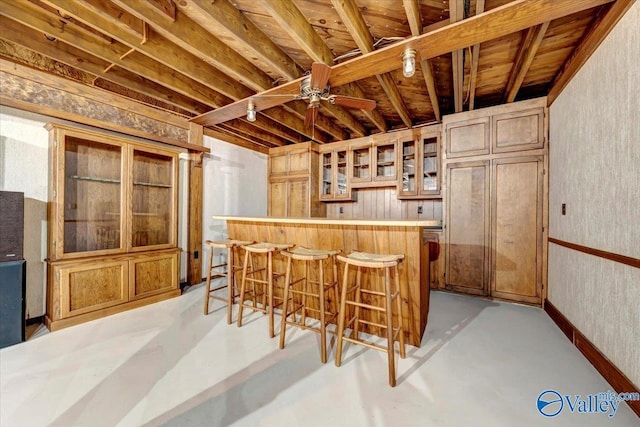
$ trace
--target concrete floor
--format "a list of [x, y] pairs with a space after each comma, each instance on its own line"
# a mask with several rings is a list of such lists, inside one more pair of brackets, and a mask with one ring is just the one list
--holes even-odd
[[244, 327], [228, 326], [219, 302], [214, 302], [215, 312], [206, 317], [202, 313], [203, 286], [199, 284], [177, 298], [52, 333], [41, 327], [27, 342], [0, 350], [0, 426], [136, 426], [145, 425], [194, 426], [511, 426], [639, 426], [640, 421], [623, 402], [612, 419], [601, 413], [579, 414], [564, 410], [554, 418], [544, 418], [536, 409], [537, 398], [543, 390], [554, 389], [563, 394], [586, 395], [609, 391], [611, 387], [570, 343], [541, 309], [432, 291], [428, 326], [420, 348], [408, 347], [407, 359], [397, 361], [398, 386], [392, 389], [387, 384], [386, 354], [358, 346], [347, 345], [342, 367], [336, 368], [334, 347], [325, 366], [319, 362], [319, 337], [310, 331], [291, 330], [285, 350], [278, 349], [278, 339], [268, 339], [266, 317], [259, 313], [250, 314]]

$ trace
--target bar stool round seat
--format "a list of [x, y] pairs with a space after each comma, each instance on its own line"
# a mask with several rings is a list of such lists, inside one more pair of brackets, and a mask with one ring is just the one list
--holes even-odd
[[[254, 311], [259, 311], [268, 315], [269, 319], [269, 335], [272, 339], [275, 335], [274, 318], [274, 282], [279, 278], [284, 277], [285, 273], [277, 272], [273, 272], [273, 254], [290, 248], [294, 245], [288, 244], [279, 244], [267, 242], [260, 242], [242, 246], [245, 252], [244, 262], [242, 269], [242, 279], [240, 289], [240, 296], [237, 326], [241, 328], [243, 317], [243, 309], [248, 308]], [[254, 256], [265, 256], [264, 267], [257, 267], [254, 263]], [[260, 308], [257, 304], [257, 298], [262, 295], [262, 303]], [[252, 301], [251, 305], [245, 304], [249, 296]], [[247, 290], [247, 284], [251, 284], [252, 290]], [[258, 291], [256, 285], [263, 288]]]
[[[236, 240], [227, 238], [227, 239], [216, 241], [206, 240], [205, 244], [210, 248], [207, 266], [207, 273], [205, 290], [204, 311], [205, 316], [209, 314], [209, 309], [210, 299], [220, 300], [226, 303], [227, 307], [227, 323], [231, 324], [232, 316], [232, 306], [235, 302], [237, 295], [236, 289], [235, 274], [242, 269], [236, 262], [236, 251], [243, 245], [254, 243], [250, 241]], [[214, 249], [222, 249], [227, 251], [226, 262], [217, 265], [213, 265]], [[211, 288], [212, 280], [221, 277], [228, 279], [218, 286]], [[214, 293], [225, 288], [227, 289], [227, 293], [226, 297], [219, 296]]]
[[[337, 265], [334, 257], [342, 251], [338, 250], [324, 250], [301, 247], [295, 247], [280, 253], [287, 258], [287, 266], [285, 276], [285, 286], [284, 290], [280, 338], [280, 349], [284, 348], [285, 344], [286, 326], [290, 325], [314, 331], [320, 334], [321, 340], [321, 362], [326, 364], [327, 358], [326, 341], [327, 325], [336, 320], [338, 311], [338, 297], [337, 293], [338, 281]], [[299, 261], [304, 263], [304, 275], [294, 280], [293, 261]], [[331, 257], [331, 280], [325, 283], [324, 267], [323, 262]], [[307, 323], [307, 314], [316, 314], [319, 324], [318, 328]], [[312, 279], [310, 266], [312, 262], [317, 262], [316, 279]], [[329, 302], [326, 299], [327, 293], [331, 294]], [[293, 320], [287, 320], [293, 314]], [[299, 320], [295, 315], [299, 312]], [[312, 304], [317, 300], [317, 305]]]
[[[394, 347], [395, 340], [399, 340], [399, 350], [401, 358], [406, 358], [404, 329], [402, 323], [400, 288], [398, 272], [398, 264], [404, 259], [404, 254], [380, 254], [361, 252], [353, 252], [346, 256], [338, 255], [337, 259], [344, 263], [344, 270], [338, 322], [336, 361], [336, 366], [341, 366], [343, 340], [375, 349], [388, 353], [389, 384], [392, 388], [396, 386]], [[385, 329], [387, 343], [385, 347], [360, 339], [360, 324]], [[365, 289], [362, 285], [362, 274], [364, 269], [374, 270], [379, 269], [384, 270], [384, 287], [382, 291], [374, 289]], [[376, 312], [384, 316], [385, 320], [384, 324], [362, 319], [361, 310]], [[350, 266], [357, 267], [354, 284], [348, 284], [349, 270]], [[354, 314], [350, 319], [346, 320], [347, 306], [353, 307]], [[396, 328], [393, 324], [393, 305], [394, 301], [398, 324]], [[344, 336], [346, 327], [352, 327], [353, 332], [350, 337]], [[393, 269], [393, 287], [390, 274]], [[370, 301], [366, 304], [363, 300]]]

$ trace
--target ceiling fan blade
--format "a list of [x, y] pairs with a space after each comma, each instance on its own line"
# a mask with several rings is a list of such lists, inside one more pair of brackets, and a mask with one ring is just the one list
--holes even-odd
[[318, 108], [309, 106], [306, 111], [304, 123], [304, 126], [308, 128], [312, 126], [315, 122], [317, 118], [318, 112]]
[[324, 89], [328, 82], [331, 71], [331, 67], [323, 63], [319, 62], [315, 62], [312, 64], [311, 75], [311, 81], [310, 83], [312, 88]]
[[330, 101], [335, 104], [343, 106], [348, 108], [366, 110], [372, 110], [376, 108], [376, 102], [375, 100], [360, 98], [351, 97], [338, 95], [330, 96]]

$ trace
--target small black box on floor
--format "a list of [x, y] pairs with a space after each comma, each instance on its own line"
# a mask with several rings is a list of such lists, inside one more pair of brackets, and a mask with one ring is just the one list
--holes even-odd
[[0, 262], [0, 348], [2, 348], [25, 341], [25, 303], [26, 281], [26, 261]]
[[0, 262], [11, 261], [23, 260], [24, 215], [24, 193], [18, 192], [0, 191]]

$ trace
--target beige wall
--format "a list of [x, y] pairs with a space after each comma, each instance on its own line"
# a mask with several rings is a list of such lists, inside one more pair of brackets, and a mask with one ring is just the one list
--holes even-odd
[[[640, 94], [640, 3], [636, 2], [625, 15], [550, 108], [550, 168], [549, 237], [640, 259]], [[640, 386], [640, 269], [549, 244], [548, 299], [617, 366], [636, 384]], [[561, 216], [561, 206], [565, 202], [567, 214]]]

